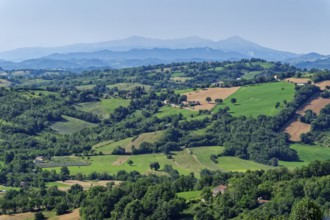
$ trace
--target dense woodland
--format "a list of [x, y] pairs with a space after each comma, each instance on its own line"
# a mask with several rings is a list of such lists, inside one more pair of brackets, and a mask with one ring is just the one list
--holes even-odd
[[[81, 206], [81, 215], [86, 219], [100, 219], [104, 218], [119, 219], [173, 219], [193, 216], [197, 219], [227, 219], [240, 215], [249, 219], [258, 219], [263, 215], [270, 219], [276, 217], [286, 219], [289, 215], [293, 216], [292, 207], [297, 207], [298, 212], [300, 201], [313, 204], [318, 212], [329, 210], [328, 186], [329, 162], [315, 162], [306, 167], [291, 172], [283, 168], [273, 170], [242, 173], [227, 173], [203, 170], [198, 180], [193, 174], [186, 176], [180, 176], [177, 171], [170, 167], [165, 168], [169, 176], [144, 176], [136, 172], [128, 173], [122, 170], [115, 175], [104, 173], [93, 173], [89, 175], [71, 175], [67, 168], [63, 166], [60, 173], [43, 170], [32, 161], [38, 156], [43, 156], [49, 160], [54, 156], [75, 155], [80, 156], [97, 155], [92, 146], [102, 141], [123, 139], [129, 137], [134, 137], [145, 132], [164, 131], [162, 138], [153, 143], [143, 142], [139, 148], [129, 152], [119, 146], [112, 154], [141, 154], [162, 152], [170, 158], [173, 153], [182, 149], [203, 146], [225, 146], [224, 152], [213, 157], [234, 156], [278, 167], [278, 160], [289, 161], [299, 161], [297, 151], [290, 149], [288, 135], [280, 131], [286, 122], [291, 119], [298, 107], [314, 94], [320, 91], [318, 87], [312, 85], [296, 86], [294, 99], [287, 102], [278, 115], [274, 116], [260, 115], [256, 118], [231, 116], [229, 108], [222, 108], [218, 112], [200, 111], [198, 115], [204, 115], [203, 119], [185, 120], [181, 114], [159, 118], [155, 116], [166, 100], [178, 104], [187, 98], [174, 92], [179, 89], [212, 87], [220, 82], [226, 87], [276, 81], [275, 74], [279, 79], [294, 76], [300, 76], [308, 72], [282, 63], [270, 63], [257, 59], [232, 62], [180, 63], [115, 70], [93, 71], [80, 74], [55, 74], [37, 71], [18, 76], [11, 72], [5, 78], [13, 83], [10, 88], [0, 88], [0, 185], [19, 187], [23, 182], [29, 186], [18, 191], [8, 191], [0, 200], [1, 213], [33, 211], [44, 209], [55, 210], [60, 214]], [[303, 121], [312, 125], [312, 131], [302, 136], [303, 143], [329, 143], [330, 115], [330, 106], [326, 106], [318, 116], [310, 112], [305, 114]], [[84, 102], [92, 102], [117, 96], [129, 100], [129, 106], [116, 108], [106, 119], [98, 115], [78, 110], [75, 105]], [[84, 192], [80, 186], [74, 186], [67, 192], [63, 192], [54, 187], [46, 188], [44, 183], [67, 179], [92, 180], [119, 180], [125, 182], [119, 187], [94, 187]], [[69, 116], [95, 124], [93, 128], [87, 128], [70, 135], [64, 135], [54, 132], [50, 126], [56, 122], [65, 120], [62, 116]], [[177, 197], [175, 193], [201, 189], [204, 202], [194, 201], [186, 201]], [[211, 188], [220, 184], [230, 184], [230, 190], [223, 195], [212, 197]], [[312, 80], [317, 82], [329, 79], [330, 73], [326, 71], [312, 70]], [[133, 82], [152, 87], [138, 86], [129, 91], [108, 85]], [[179, 83], [171, 79], [172, 75], [178, 73], [188, 79]], [[259, 74], [250, 79], [241, 78], [248, 71], [257, 71]], [[259, 207], [258, 196], [272, 201]], [[192, 131], [206, 128], [205, 135], [192, 135]], [[91, 88], [80, 90], [76, 86], [93, 85]], [[313, 191], [315, 184], [322, 190]], [[32, 194], [34, 199], [28, 201]], [[40, 81], [34, 82], [37, 77]]]

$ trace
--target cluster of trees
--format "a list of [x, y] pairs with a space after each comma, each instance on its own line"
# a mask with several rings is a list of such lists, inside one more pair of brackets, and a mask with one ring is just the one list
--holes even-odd
[[[132, 179], [128, 179], [117, 186], [110, 182], [106, 187], [98, 186], [93, 187], [86, 191], [79, 185], [74, 185], [66, 192], [61, 191], [55, 186], [47, 188], [43, 186], [35, 188], [24, 188], [18, 191], [10, 190], [0, 199], [0, 210], [1, 214], [10, 213], [32, 211], [53, 210], [59, 215], [67, 212], [76, 208], [80, 208], [80, 214], [85, 219], [180, 219], [184, 218], [207, 219], [230, 219], [239, 216], [240, 219], [310, 219], [321, 220], [325, 215], [329, 215], [330, 169], [330, 161], [315, 161], [304, 167], [291, 171], [285, 168], [272, 169], [265, 171], [249, 171], [242, 173], [201, 170], [199, 180], [193, 174], [182, 176], [168, 164], [164, 169], [169, 175], [158, 176], [154, 175], [142, 176]], [[194, 200], [186, 200], [178, 197], [177, 193], [193, 191], [194, 190], [201, 190], [201, 198]], [[227, 190], [214, 195], [211, 190], [220, 184], [226, 186]], [[156, 170], [157, 164], [152, 164]]]
[[312, 128], [310, 132], [301, 135], [302, 142], [309, 144], [316, 142], [320, 143], [321, 145], [328, 146], [329, 142], [327, 133], [330, 129], [330, 105], [328, 105], [322, 109], [320, 113], [317, 117], [313, 117], [310, 123]]
[[314, 71], [315, 73], [313, 74], [312, 79], [315, 83], [327, 80], [330, 80], [330, 71], [326, 70], [321, 71], [315, 70]]

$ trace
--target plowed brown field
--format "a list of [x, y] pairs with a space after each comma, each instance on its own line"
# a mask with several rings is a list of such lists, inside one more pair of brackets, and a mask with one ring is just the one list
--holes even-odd
[[313, 96], [302, 106], [297, 110], [296, 114], [287, 124], [284, 128], [284, 131], [290, 134], [290, 140], [296, 142], [301, 140], [300, 137], [301, 134], [306, 133], [310, 131], [311, 127], [309, 124], [307, 124], [300, 122], [299, 117], [304, 114], [305, 111], [310, 109], [311, 110], [317, 114], [319, 114], [322, 108], [323, 109], [326, 105], [330, 104], [330, 99], [324, 99], [320, 97], [320, 93], [318, 93]]
[[330, 86], [330, 80], [328, 80], [314, 84], [320, 87], [322, 89], [320, 90], [325, 90], [326, 88], [326, 86]]

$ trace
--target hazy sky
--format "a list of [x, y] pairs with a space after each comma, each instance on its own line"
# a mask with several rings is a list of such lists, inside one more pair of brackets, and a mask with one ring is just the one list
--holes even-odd
[[237, 35], [265, 46], [276, 49], [302, 53], [313, 51], [330, 55], [330, 0], [0, 0], [0, 51], [21, 47], [38, 46], [54, 46], [86, 42], [93, 42], [120, 39], [135, 35], [164, 39], [191, 36], [198, 36], [211, 39], [218, 40]]

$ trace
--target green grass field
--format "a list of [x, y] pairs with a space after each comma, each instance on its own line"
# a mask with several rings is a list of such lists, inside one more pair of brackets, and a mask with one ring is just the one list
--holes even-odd
[[241, 78], [248, 79], [254, 79], [255, 76], [261, 73], [261, 71], [250, 71], [252, 72], [248, 72], [244, 73], [243, 77]]
[[126, 107], [129, 105], [130, 101], [129, 99], [115, 98], [111, 98], [113, 99], [102, 99], [101, 102], [102, 107], [106, 110], [107, 113], [111, 113], [117, 108], [121, 106]]
[[82, 120], [67, 116], [62, 116], [64, 119], [64, 121], [57, 122], [51, 125], [51, 128], [61, 134], [72, 134], [76, 132], [85, 128], [90, 128], [98, 125], [91, 123]]
[[[200, 147], [188, 149], [184, 149], [183, 151], [175, 152], [172, 159], [167, 159], [166, 155], [162, 154], [155, 154], [133, 155], [132, 156], [128, 155], [123, 156], [115, 155], [91, 156], [89, 161], [85, 157], [84, 161], [92, 163], [90, 166], [70, 166], [69, 169], [72, 174], [82, 173], [87, 174], [94, 172], [106, 172], [111, 174], [115, 174], [120, 170], [125, 170], [129, 172], [134, 170], [146, 174], [152, 172], [149, 166], [151, 162], [160, 162], [161, 170], [165, 164], [172, 165], [174, 169], [178, 170], [180, 174], [187, 174], [194, 172], [196, 176], [199, 176], [200, 171], [206, 168], [212, 170], [219, 169], [225, 171], [245, 171], [248, 169], [252, 170], [265, 169], [270, 169], [272, 167], [261, 164], [255, 162], [234, 157], [218, 157], [218, 163], [216, 164], [210, 160], [210, 155], [220, 153], [223, 149], [223, 147], [214, 146], [212, 147]], [[133, 161], [133, 165], [130, 167], [127, 163], [128, 159]], [[56, 167], [57, 168], [44, 168], [51, 170], [53, 169], [59, 172], [60, 168]], [[164, 172], [158, 171], [160, 175]], [[77, 158], [77, 160], [81, 160], [81, 158]]]
[[102, 117], [103, 118], [109, 118], [110, 115], [114, 110], [115, 109], [121, 106], [126, 107], [128, 106], [130, 101], [129, 99], [115, 98], [113, 98], [109, 99], [101, 99], [101, 101], [99, 102], [90, 102], [80, 103], [74, 107], [82, 111], [89, 112], [93, 113]]
[[[275, 115], [282, 109], [283, 105], [283, 100], [287, 100], [289, 102], [293, 99], [294, 93], [294, 84], [289, 83], [285, 82], [277, 82], [273, 83], [267, 83], [249, 86], [242, 87], [236, 92], [230, 96], [225, 100], [223, 104], [216, 106], [213, 110], [215, 113], [219, 108], [223, 108], [226, 106], [230, 107], [230, 111], [234, 116], [242, 115], [255, 117], [261, 114], [270, 115]], [[230, 100], [234, 98], [238, 99], [236, 104], [232, 104]], [[278, 101], [282, 105], [276, 109], [275, 106]]]
[[279, 164], [280, 165], [287, 167], [290, 169], [293, 169], [297, 167], [301, 167], [307, 165], [312, 161], [317, 160], [330, 160], [330, 148], [315, 146], [306, 145], [298, 144], [295, 144], [291, 145], [291, 148], [297, 151], [300, 159], [302, 161], [296, 162], [292, 162], [280, 161]]
[[213, 154], [217, 155], [218, 154], [222, 152], [224, 148], [222, 147], [215, 146], [211, 147], [205, 147], [191, 148], [191, 150], [198, 160], [209, 169], [214, 170], [219, 169], [225, 171], [246, 171], [247, 169], [254, 170], [265, 169], [269, 169], [273, 167], [265, 165], [264, 164], [260, 164], [250, 160], [244, 160], [237, 157], [229, 157], [231, 156], [220, 157], [217, 159], [218, 163], [214, 163], [214, 162], [210, 160], [210, 155]]
[[174, 77], [170, 78], [172, 81], [179, 82], [184, 82], [188, 80], [192, 79], [192, 77]]
[[183, 198], [187, 200], [199, 199], [201, 196], [201, 191], [190, 191], [186, 192], [183, 192], [177, 193], [177, 195], [179, 198]]
[[159, 118], [160, 118], [168, 116], [176, 115], [180, 113], [182, 114], [184, 118], [191, 118], [191, 115], [195, 116], [194, 117], [198, 115], [198, 112], [192, 110], [182, 109], [174, 107], [168, 106], [164, 106], [160, 108], [158, 113], [154, 114]]
[[170, 75], [173, 77], [184, 77], [184, 73], [179, 71], [175, 72], [174, 72]]
[[5, 191], [12, 190], [17, 190], [21, 189], [17, 187], [13, 187], [0, 185], [0, 190], [7, 190]]
[[96, 85], [84, 85], [80, 86], [76, 86], [76, 89], [81, 91], [85, 90], [89, 90], [94, 88]]
[[163, 134], [163, 131], [158, 131], [156, 132], [145, 133], [140, 135], [135, 138], [132, 137], [128, 138], [118, 141], [115, 142], [109, 141], [98, 144], [93, 147], [97, 152], [101, 152], [104, 154], [111, 154], [115, 148], [116, 149], [119, 146], [125, 148], [127, 152], [131, 152], [133, 144], [135, 148], [139, 148], [140, 144], [143, 142], [155, 143]]

